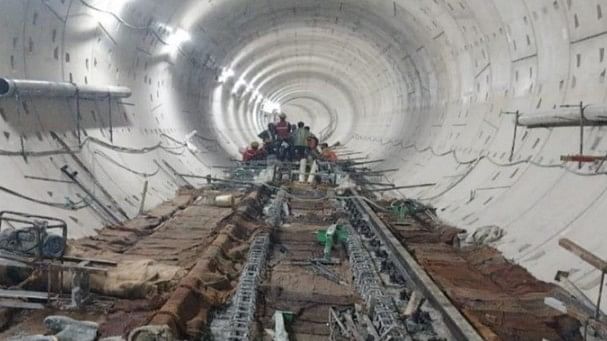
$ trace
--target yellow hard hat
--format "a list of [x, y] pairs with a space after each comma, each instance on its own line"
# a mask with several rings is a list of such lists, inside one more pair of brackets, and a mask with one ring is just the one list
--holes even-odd
[[252, 142], [251, 145], [252, 148], [257, 148], [259, 147], [259, 143], [257, 142]]

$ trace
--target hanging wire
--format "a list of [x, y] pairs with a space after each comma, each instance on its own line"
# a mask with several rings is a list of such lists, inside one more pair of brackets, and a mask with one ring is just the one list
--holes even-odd
[[0, 191], [13, 196], [35, 203], [41, 204], [47, 206], [67, 210], [72, 210], [72, 211], [81, 209], [90, 206], [86, 203], [79, 205], [79, 204], [85, 201], [83, 200], [76, 203], [67, 203], [51, 202], [38, 199], [27, 196], [16, 191], [0, 185]]

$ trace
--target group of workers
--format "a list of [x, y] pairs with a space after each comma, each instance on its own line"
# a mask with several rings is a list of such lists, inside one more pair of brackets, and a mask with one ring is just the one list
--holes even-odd
[[296, 125], [289, 124], [286, 113], [280, 113], [278, 122], [268, 124], [268, 128], [258, 135], [258, 136], [264, 143], [253, 142], [246, 150], [243, 154], [243, 161], [253, 161], [264, 160], [271, 156], [281, 161], [298, 161], [302, 159], [320, 160], [333, 162], [337, 160], [337, 156], [327, 143], [320, 144], [318, 139], [311, 131], [310, 126], [305, 126], [305, 122], [300, 122]]

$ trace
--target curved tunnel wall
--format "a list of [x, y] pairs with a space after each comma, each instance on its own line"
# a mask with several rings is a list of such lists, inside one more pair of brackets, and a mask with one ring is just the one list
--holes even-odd
[[[150, 181], [145, 207], [150, 207], [173, 195], [175, 189], [186, 182], [173, 172], [207, 174], [251, 140], [273, 116], [261, 113], [264, 102], [280, 103], [295, 116], [316, 115], [313, 128], [317, 132], [329, 125], [327, 140], [347, 143], [349, 148], [390, 160], [381, 167], [401, 169], [390, 177], [400, 185], [437, 181], [435, 187], [401, 192], [432, 203], [447, 221], [471, 230], [486, 225], [498, 225], [507, 231], [498, 248], [542, 279], [551, 281], [557, 269], [572, 271], [572, 280], [594, 297], [598, 289], [599, 273], [559, 248], [556, 240], [566, 236], [606, 259], [605, 236], [602, 225], [607, 209], [605, 170], [560, 163], [559, 155], [577, 153], [579, 132], [576, 128], [518, 129], [512, 161], [509, 154], [513, 142], [514, 118], [500, 112], [519, 110], [529, 116], [556, 110], [561, 104], [605, 103], [605, 48], [607, 44], [607, 0], [330, 1], [294, 0], [245, 1], [75, 0], [8, 0], [0, 2], [0, 75], [9, 78], [127, 86], [133, 90], [133, 97], [118, 101], [81, 101], [79, 124], [74, 100], [16, 96], [0, 99], [1, 209], [33, 212], [66, 218], [73, 238], [88, 235], [110, 218], [98, 208], [84, 207], [88, 199], [80, 187], [69, 183], [59, 169], [64, 165], [79, 171], [78, 177], [118, 218], [133, 217], [140, 208], [144, 181]], [[584, 143], [588, 154], [607, 154], [604, 127], [585, 128]], [[64, 142], [93, 175], [86, 174], [57, 138]], [[220, 82], [222, 70], [233, 70], [233, 76]]]

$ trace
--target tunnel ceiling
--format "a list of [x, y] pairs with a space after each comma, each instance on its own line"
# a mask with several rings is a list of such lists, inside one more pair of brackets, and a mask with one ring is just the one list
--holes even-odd
[[78, 170], [83, 184], [120, 220], [171, 197], [178, 186], [205, 182], [179, 174], [219, 174], [212, 166], [227, 163], [275, 117], [265, 112], [279, 106], [295, 121], [304, 120], [326, 141], [346, 143], [347, 147], [375, 159], [387, 159], [379, 168], [397, 168], [388, 178], [398, 184], [437, 183], [433, 186], [398, 193], [433, 204], [445, 221], [470, 230], [495, 224], [506, 231], [498, 246], [506, 256], [522, 264], [541, 279], [552, 280], [557, 269], [571, 270], [574, 282], [591, 295], [598, 290], [598, 273], [561, 250], [557, 244], [559, 237], [568, 237], [607, 258], [601, 223], [607, 211], [605, 167], [601, 164], [572, 164], [559, 161], [562, 155], [579, 153], [581, 137], [585, 154], [607, 155], [604, 127], [597, 126], [581, 129], [573, 127], [528, 129], [514, 126], [516, 110], [525, 118], [560, 114], [563, 105], [593, 104], [604, 113], [607, 24], [605, 0], [358, 0], [354, 1], [314, 0], [199, 1], [125, 0], [5, 0], [0, 3], [0, 77], [68, 82], [84, 85], [117, 85], [129, 87], [133, 94], [129, 99], [89, 100], [14, 95], [0, 98], [1, 182], [0, 197], [7, 209], [38, 212], [70, 220], [72, 237], [91, 235], [99, 224], [113, 222], [108, 214], [86, 206], [90, 198], [81, 188], [65, 181], [60, 168]]

